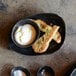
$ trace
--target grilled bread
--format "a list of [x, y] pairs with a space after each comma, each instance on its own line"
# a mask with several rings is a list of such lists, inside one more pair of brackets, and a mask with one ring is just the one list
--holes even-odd
[[34, 52], [38, 53], [42, 53], [46, 51], [49, 45], [49, 44], [52, 40], [56, 34], [59, 28], [59, 26], [54, 25], [51, 31], [46, 32], [43, 36], [38, 39], [32, 46], [34, 50]]
[[[47, 25], [45, 22], [39, 19], [38, 20], [34, 20], [39, 26], [40, 30], [44, 32], [48, 32], [52, 30], [52, 26]], [[61, 41], [61, 36], [59, 32], [57, 30], [57, 32], [53, 38], [57, 43], [60, 43]]]

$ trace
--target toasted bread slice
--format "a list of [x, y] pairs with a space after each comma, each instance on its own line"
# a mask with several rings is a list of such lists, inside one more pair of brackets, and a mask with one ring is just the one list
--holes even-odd
[[48, 43], [41, 45], [37, 43], [36, 43], [32, 46], [33, 48], [35, 53], [44, 53], [48, 48], [49, 44]]
[[[52, 26], [47, 25], [45, 22], [39, 19], [34, 21], [39, 25], [40, 30], [44, 32], [48, 32], [52, 30]], [[58, 43], [62, 42], [61, 41], [61, 36], [59, 32], [57, 32], [55, 36], [52, 38]]]
[[42, 53], [46, 51], [49, 45], [49, 44], [52, 40], [59, 28], [59, 26], [54, 25], [52, 29], [52, 31], [47, 32], [35, 42], [32, 46], [34, 50], [34, 52], [38, 53]]

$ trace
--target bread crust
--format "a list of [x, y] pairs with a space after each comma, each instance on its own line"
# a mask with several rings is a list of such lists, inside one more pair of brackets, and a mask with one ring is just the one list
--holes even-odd
[[[47, 23], [39, 19], [38, 20], [34, 20], [39, 26], [40, 30], [43, 32], [47, 32], [52, 30], [52, 26], [47, 25]], [[53, 41], [54, 39], [57, 43], [61, 43], [61, 36], [59, 32], [57, 31], [56, 35], [53, 37]], [[52, 24], [51, 23], [51, 25], [52, 25]]]
[[38, 53], [42, 53], [46, 51], [49, 45], [49, 44], [52, 40], [59, 28], [59, 26], [55, 25], [54, 25], [52, 29], [52, 31], [47, 32], [35, 42], [32, 46], [34, 50], [34, 52]]

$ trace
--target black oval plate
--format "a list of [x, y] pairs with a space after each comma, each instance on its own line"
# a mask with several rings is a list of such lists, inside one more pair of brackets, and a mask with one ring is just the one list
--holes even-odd
[[[60, 44], [58, 44], [54, 41], [52, 39], [52, 41], [49, 46], [46, 52], [41, 54], [38, 54], [33, 51], [32, 47], [25, 48], [21, 48], [15, 45], [12, 40], [11, 37], [11, 35], [9, 35], [9, 47], [15, 51], [22, 54], [27, 55], [33, 55], [31, 56], [37, 55], [50, 54], [58, 50], [58, 48], [59, 50], [62, 45], [64, 41], [65, 37], [65, 24], [62, 18], [59, 16], [55, 14], [49, 13], [41, 13], [43, 14], [39, 14], [25, 18], [26, 19], [36, 19], [34, 20], [40, 19], [44, 21], [48, 24], [53, 23], [51, 24], [55, 24], [59, 26], [60, 26], [59, 32], [60, 32], [62, 39]], [[42, 31], [40, 34], [42, 35]]]

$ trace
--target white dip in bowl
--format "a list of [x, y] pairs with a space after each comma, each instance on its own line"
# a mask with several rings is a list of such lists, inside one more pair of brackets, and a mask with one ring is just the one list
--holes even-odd
[[36, 32], [35, 28], [31, 25], [30, 24], [26, 24], [22, 26], [19, 26], [15, 32], [15, 36], [14, 36], [17, 43], [21, 45], [29, 45], [30, 44], [35, 40], [36, 36]]

